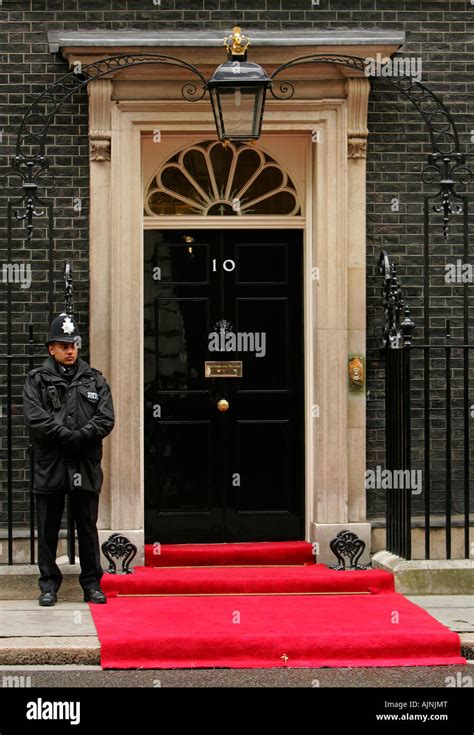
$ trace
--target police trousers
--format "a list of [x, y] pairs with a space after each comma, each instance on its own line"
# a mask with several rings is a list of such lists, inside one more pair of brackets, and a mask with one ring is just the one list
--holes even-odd
[[[82, 490], [70, 490], [69, 495], [69, 501], [77, 532], [81, 570], [79, 581], [84, 591], [88, 591], [100, 588], [100, 581], [104, 573], [100, 563], [100, 552], [97, 526], [99, 494]], [[48, 493], [35, 493], [37, 517], [38, 541], [38, 564], [41, 575], [39, 579], [39, 585], [42, 592], [49, 591], [57, 592], [61, 585], [63, 576], [56, 562], [58, 539], [65, 503], [67, 489], [63, 491]]]

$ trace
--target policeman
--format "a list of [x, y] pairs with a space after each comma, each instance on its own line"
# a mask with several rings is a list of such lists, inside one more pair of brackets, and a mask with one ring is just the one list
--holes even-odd
[[84, 591], [84, 601], [106, 603], [106, 598], [99, 584], [103, 573], [100, 563], [100, 554], [97, 525], [99, 496], [103, 479], [101, 464], [103, 439], [112, 431], [115, 422], [112, 396], [106, 380], [100, 370], [92, 368], [78, 356], [80, 339], [74, 317], [62, 313], [51, 322], [46, 342], [49, 354], [42, 366], [29, 372], [23, 390], [23, 406], [25, 419], [30, 428], [34, 452], [33, 492], [36, 498], [38, 533], [38, 562], [41, 575], [39, 579], [40, 595], [38, 599], [41, 606], [53, 606], [57, 600], [57, 593], [62, 582], [62, 574], [56, 562], [58, 538], [67, 491], [77, 530], [81, 571], [79, 581]]

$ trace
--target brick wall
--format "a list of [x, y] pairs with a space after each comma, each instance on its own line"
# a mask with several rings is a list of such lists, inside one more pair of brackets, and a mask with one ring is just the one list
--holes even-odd
[[[403, 54], [423, 58], [423, 82], [443, 99], [455, 118], [464, 151], [472, 151], [471, 133], [474, 129], [473, 94], [474, 48], [474, 7], [466, 0], [322, 0], [315, 6], [309, 0], [163, 0], [157, 6], [150, 0], [4, 0], [0, 5], [0, 131], [0, 176], [14, 153], [16, 130], [31, 98], [68, 70], [65, 60], [48, 52], [46, 29], [214, 29], [220, 33], [239, 21], [246, 31], [258, 29], [395, 29], [405, 31], [407, 38]], [[420, 170], [429, 151], [427, 131], [412, 105], [378, 81], [373, 84], [369, 113], [367, 266], [368, 372], [368, 466], [384, 463], [384, 416], [382, 371], [376, 348], [381, 325], [380, 282], [376, 267], [377, 255], [384, 246], [397, 261], [415, 321], [422, 323], [422, 187]], [[27, 290], [11, 284], [14, 352], [24, 352], [28, 322], [33, 321], [38, 345], [43, 340], [49, 318], [49, 268], [53, 270], [55, 293], [54, 312], [62, 308], [62, 271], [65, 259], [74, 261], [75, 310], [84, 338], [84, 355], [88, 353], [88, 183], [87, 94], [84, 89], [56, 115], [48, 149], [56, 186], [50, 193], [55, 206], [54, 251], [49, 251], [47, 229], [36, 220], [37, 233], [33, 250], [24, 241], [24, 229], [14, 227], [12, 254], [5, 252], [6, 227], [5, 210], [0, 221], [1, 262], [31, 262], [34, 284]], [[432, 240], [433, 268], [431, 278], [434, 299], [430, 316], [434, 336], [440, 338], [446, 317], [453, 318], [454, 339], [461, 339], [461, 289], [444, 284], [444, 263], [462, 255], [460, 227], [456, 226], [449, 244], [443, 243], [437, 219]], [[13, 421], [15, 434], [15, 522], [24, 522], [28, 490], [21, 485], [26, 476], [20, 393], [27, 362], [20, 359], [13, 364], [15, 405]], [[2, 356], [5, 352], [7, 285], [1, 282], [0, 330], [2, 334]], [[369, 493], [369, 512], [374, 515], [383, 511], [383, 494]], [[5, 522], [5, 464], [1, 475], [0, 522]], [[4, 359], [1, 363], [0, 399], [5, 409], [6, 369]], [[4, 452], [6, 418], [0, 418]], [[392, 211], [394, 198], [399, 200], [399, 211]], [[5, 194], [2, 189], [0, 205], [5, 206]], [[437, 428], [442, 432], [442, 415]]]

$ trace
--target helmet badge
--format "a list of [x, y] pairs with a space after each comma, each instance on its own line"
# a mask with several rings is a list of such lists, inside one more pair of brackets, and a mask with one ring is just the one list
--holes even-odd
[[64, 320], [62, 324], [62, 329], [65, 334], [70, 334], [75, 331], [74, 330], [74, 325], [69, 316], [67, 316]]

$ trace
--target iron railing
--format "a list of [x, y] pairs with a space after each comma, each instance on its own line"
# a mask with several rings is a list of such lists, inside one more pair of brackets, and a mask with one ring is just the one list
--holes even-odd
[[[10, 351], [5, 354], [0, 354], [0, 363], [5, 380], [2, 390], [2, 405], [5, 410], [2, 416], [4, 420], [4, 439], [6, 446], [2, 468], [2, 478], [0, 498], [0, 504], [6, 517], [6, 563], [10, 565], [14, 564], [14, 542], [15, 532], [27, 532], [29, 549], [28, 561], [31, 565], [36, 563], [35, 542], [35, 499], [32, 491], [33, 477], [34, 451], [30, 436], [25, 443], [24, 437], [25, 427], [23, 415], [22, 390], [26, 377], [25, 366], [30, 370], [40, 366], [47, 356], [44, 350], [44, 342], [35, 340], [34, 325], [29, 324], [27, 351], [14, 351], [15, 347], [20, 349], [25, 346], [13, 342], [11, 332], [7, 335]], [[74, 522], [68, 495], [66, 501], [66, 517], [67, 554], [70, 563], [75, 564], [75, 539]], [[73, 314], [73, 292], [72, 271], [69, 263], [65, 263], [64, 272], [65, 311], [69, 314]], [[20, 505], [27, 510], [28, 519], [26, 527], [15, 516], [15, 505]], [[21, 563], [25, 563], [24, 554], [17, 551]], [[26, 476], [23, 469], [26, 465], [28, 469]], [[25, 493], [30, 495], [25, 504]], [[80, 354], [87, 361], [88, 356]], [[26, 513], [22, 510], [22, 518]], [[40, 346], [42, 351], [38, 352]]]
[[[386, 549], [408, 560], [412, 557], [412, 530], [415, 525], [424, 526], [424, 557], [430, 560], [432, 551], [432, 529], [442, 523], [445, 528], [444, 548], [447, 560], [452, 558], [454, 524], [463, 528], [463, 557], [470, 558], [471, 495], [470, 490], [471, 472], [470, 419], [472, 408], [470, 397], [470, 354], [474, 344], [452, 342], [451, 320], [447, 319], [444, 340], [438, 344], [412, 343], [412, 333], [415, 326], [405, 303], [394, 265], [383, 250], [380, 259], [380, 270], [384, 278], [383, 294], [385, 318], [382, 346], [385, 368], [386, 469], [391, 473], [386, 492]], [[413, 472], [421, 472], [423, 489], [414, 486]], [[413, 379], [414, 368], [419, 378], [418, 385]], [[455, 353], [460, 354], [454, 366]], [[437, 484], [437, 493], [432, 491]]]

